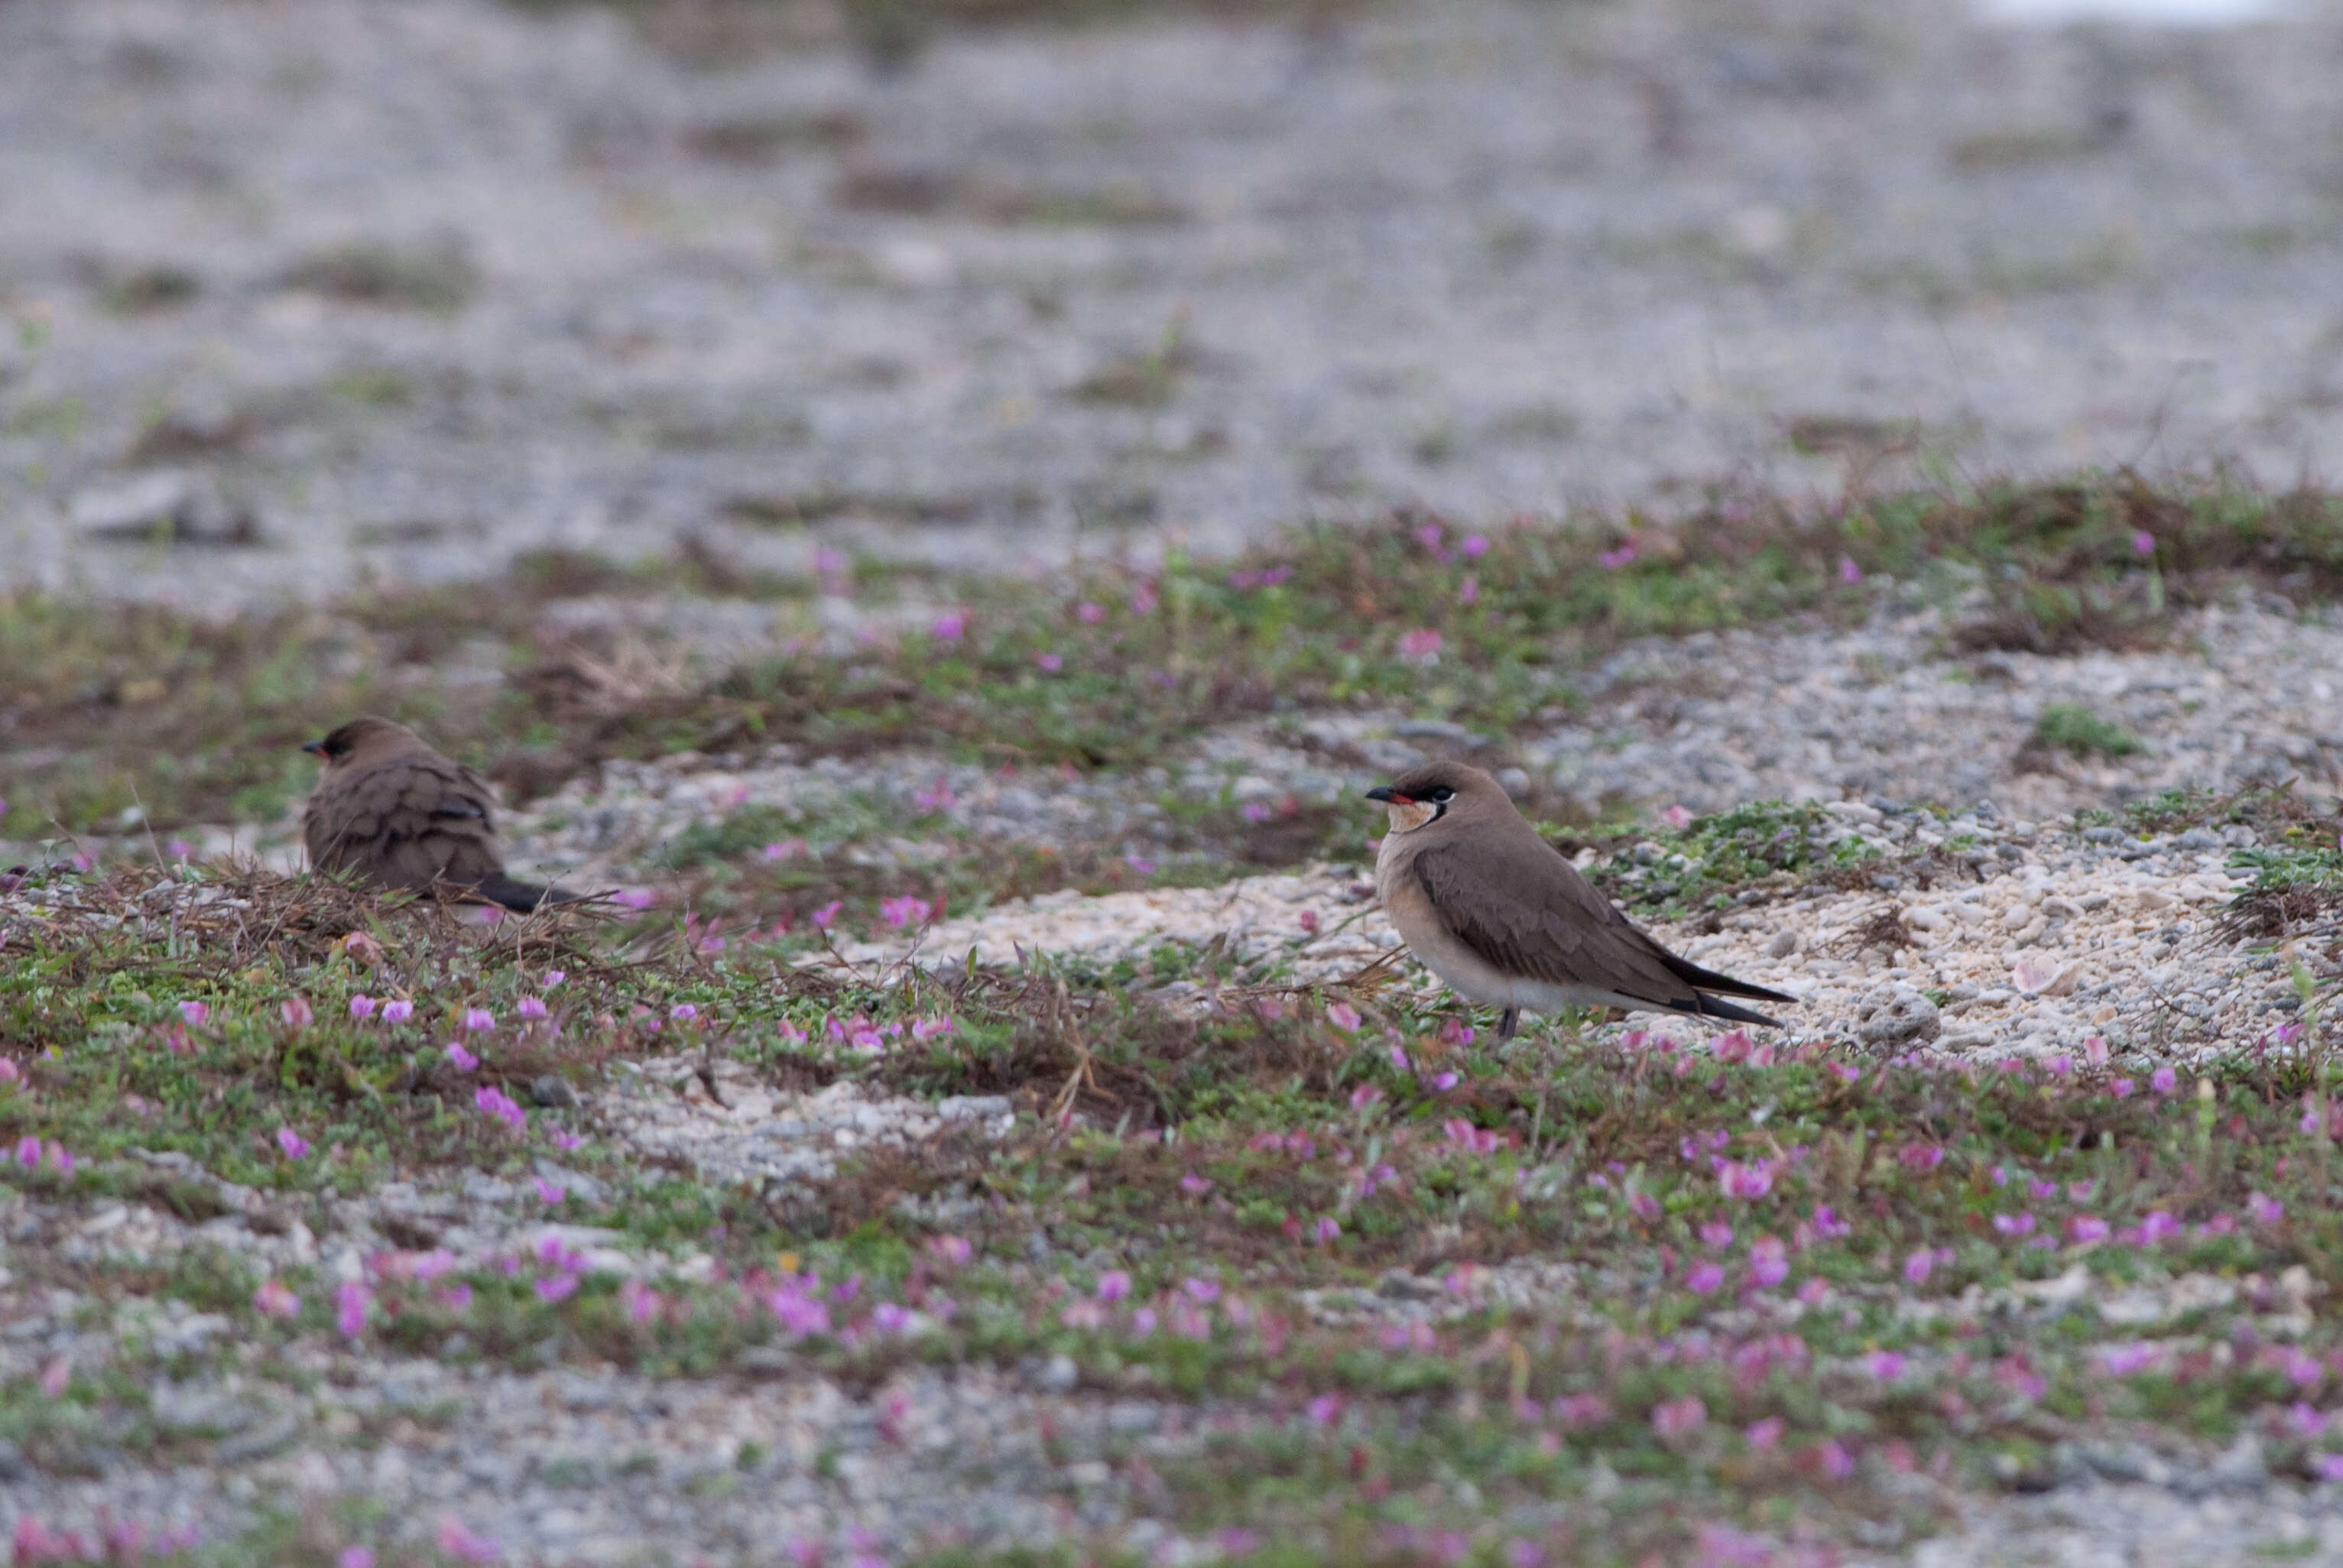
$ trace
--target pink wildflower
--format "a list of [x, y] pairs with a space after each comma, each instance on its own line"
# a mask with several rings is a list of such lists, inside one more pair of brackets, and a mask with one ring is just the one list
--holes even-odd
[[463, 1563], [473, 1564], [494, 1563], [502, 1560], [502, 1551], [492, 1542], [470, 1531], [450, 1515], [442, 1515], [437, 1523], [436, 1539], [439, 1551]]
[[183, 1020], [191, 1027], [202, 1027], [207, 1020], [209, 1014], [208, 1004], [199, 1000], [188, 1000], [178, 1003], [178, 1010]]
[[362, 994], [355, 994], [349, 1000], [347, 1005], [348, 1013], [353, 1020], [363, 1021], [371, 1018], [375, 1013], [378, 1004], [374, 998]]
[[395, 1024], [405, 1022], [413, 1015], [414, 1004], [411, 1000], [404, 999], [393, 999], [383, 1002], [381, 1009], [381, 1017], [386, 1023]]
[[304, 998], [297, 996], [286, 1000], [280, 1005], [280, 1017], [287, 1027], [296, 1030], [307, 1029], [314, 1020], [314, 1013], [310, 1003]]
[[1745, 1440], [1753, 1450], [1762, 1452], [1771, 1451], [1778, 1442], [1785, 1429], [1784, 1421], [1778, 1417], [1767, 1417], [1751, 1424], [1745, 1432]]
[[882, 900], [880, 906], [881, 915], [890, 929], [900, 930], [908, 924], [925, 921], [930, 914], [930, 906], [928, 901], [909, 895]]
[[502, 1122], [512, 1131], [525, 1131], [527, 1117], [516, 1102], [497, 1088], [484, 1085], [476, 1091], [475, 1105], [482, 1112]]
[[444, 1049], [447, 1061], [459, 1072], [470, 1072], [479, 1065], [479, 1059], [459, 1042], [451, 1040]]
[[1654, 1432], [1664, 1440], [1675, 1438], [1694, 1431], [1705, 1423], [1708, 1412], [1704, 1402], [1696, 1396], [1689, 1395], [1660, 1403], [1652, 1410], [1651, 1423]]
[[336, 1292], [337, 1325], [338, 1331], [346, 1339], [357, 1339], [363, 1333], [372, 1292], [362, 1282], [353, 1280], [343, 1282]]
[[298, 1161], [310, 1153], [311, 1144], [288, 1126], [281, 1127], [276, 1137], [276, 1141], [287, 1160]]
[[256, 1311], [266, 1316], [289, 1318], [297, 1314], [299, 1309], [299, 1299], [285, 1285], [273, 1277], [265, 1281], [254, 1292], [252, 1303]]

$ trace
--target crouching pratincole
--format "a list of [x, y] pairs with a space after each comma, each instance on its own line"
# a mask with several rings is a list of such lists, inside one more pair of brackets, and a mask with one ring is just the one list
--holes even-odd
[[316, 869], [355, 873], [358, 880], [381, 889], [428, 892], [443, 887], [469, 902], [492, 903], [523, 913], [545, 905], [579, 901], [578, 895], [517, 880], [506, 875], [488, 786], [476, 773], [435, 751], [410, 729], [387, 719], [363, 716], [302, 747], [325, 765], [304, 813], [305, 848]]
[[1667, 950], [1603, 896], [1519, 814], [1501, 786], [1485, 771], [1453, 761], [1412, 769], [1366, 796], [1385, 805], [1390, 825], [1376, 860], [1376, 885], [1384, 910], [1411, 951], [1452, 990], [1469, 1001], [1503, 1009], [1498, 1039], [1512, 1038], [1523, 1010], [1544, 1012], [1568, 1006], [1654, 1010], [1780, 1028], [1777, 1020], [1723, 1000], [1715, 993], [1792, 1004], [1795, 998], [1707, 970]]

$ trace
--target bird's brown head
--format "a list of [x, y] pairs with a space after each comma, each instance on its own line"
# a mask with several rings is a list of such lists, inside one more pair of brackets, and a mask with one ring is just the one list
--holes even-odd
[[1492, 810], [1513, 811], [1512, 804], [1502, 787], [1487, 772], [1460, 762], [1440, 761], [1408, 770], [1385, 786], [1369, 791], [1366, 798], [1385, 804], [1393, 833], [1413, 831], [1452, 815], [1474, 816]]
[[304, 744], [300, 749], [321, 758], [328, 775], [355, 765], [362, 766], [375, 759], [424, 745], [412, 730], [393, 721], [377, 717], [368, 716], [347, 721], [319, 739]]

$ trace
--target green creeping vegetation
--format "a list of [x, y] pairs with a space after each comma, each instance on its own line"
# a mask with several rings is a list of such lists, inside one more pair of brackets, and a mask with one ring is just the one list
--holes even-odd
[[[2343, 499], [2318, 490], [2273, 497], [2213, 485], [2157, 489], [2120, 475], [2061, 484], [1883, 496], [1825, 512], [1725, 499], [1670, 525], [1636, 514], [1517, 522], [1480, 533], [1417, 513], [1360, 527], [1301, 528], [1222, 564], [1175, 558], [1151, 576], [1093, 567], [1039, 582], [964, 578], [867, 561], [827, 583], [748, 575], [700, 551], [639, 571], [560, 554], [528, 558], [498, 584], [357, 596], [328, 608], [218, 623], [158, 607], [126, 607], [105, 616], [34, 593], [0, 598], [0, 707], [13, 725], [0, 775], [7, 837], [119, 830], [132, 811], [152, 826], [271, 818], [307, 784], [297, 743], [351, 713], [371, 709], [415, 722], [465, 761], [510, 764], [516, 783], [541, 789], [600, 759], [692, 749], [717, 755], [785, 740], [835, 753], [916, 745], [978, 760], [1095, 768], [1141, 766], [1202, 728], [1286, 709], [1365, 703], [1504, 735], [1568, 704], [1583, 661], [1636, 637], [1740, 624], [1795, 612], [1863, 613], [1883, 578], [1966, 607], [1956, 639], [1972, 645], [2057, 648], [2159, 637], [2176, 614], [2239, 578], [2301, 598], [2331, 596], [2343, 581]], [[560, 632], [538, 613], [549, 602], [591, 593], [641, 597], [700, 594], [768, 600], [804, 639], [737, 666], [700, 666], [646, 634]], [[822, 653], [814, 607], [822, 588], [846, 589], [902, 628], [848, 652]], [[438, 678], [486, 648], [506, 675], [496, 684]]]
[[2141, 740], [2125, 727], [2084, 707], [2073, 704], [2053, 704], [2046, 706], [2036, 721], [2028, 744], [2040, 750], [2063, 750], [2077, 756], [2123, 757], [2142, 750]]
[[[2322, 814], [2288, 783], [2220, 794], [2200, 789], [2173, 789], [2126, 805], [2125, 823], [2138, 833], [2179, 833], [2193, 829], [2251, 828], [2258, 841], [2232, 851], [2231, 867], [2253, 873], [2253, 884], [2235, 900], [2223, 917], [2224, 930], [2235, 936], [2278, 940], [2332, 935], [2335, 913], [2343, 908], [2343, 818]], [[2077, 828], [2102, 826], [2113, 819], [2107, 812], [2077, 813]]]
[[[1663, 828], [1590, 841], [1611, 853], [1591, 868], [1590, 876], [1607, 896], [1640, 915], [1677, 920], [1692, 910], [1724, 908], [1762, 884], [1778, 888], [1854, 869], [1875, 851], [1839, 827], [1818, 805], [1764, 800], [1691, 820], [1678, 832]], [[1590, 839], [1574, 838], [1564, 844], [1584, 846]]]
[[[673, 916], [606, 934], [578, 923], [460, 928], [434, 908], [376, 904], [328, 881], [211, 869], [131, 868], [35, 882], [48, 918], [9, 922], [0, 975], [0, 1137], [6, 1182], [42, 1201], [116, 1195], [208, 1219], [209, 1187], [132, 1151], [177, 1153], [264, 1196], [265, 1221], [333, 1231], [330, 1201], [402, 1179], [431, 1190], [484, 1171], [529, 1191], [541, 1160], [600, 1183], [600, 1198], [538, 1192], [535, 1211], [618, 1231], [625, 1245], [723, 1265], [624, 1285], [542, 1249], [429, 1267], [420, 1252], [377, 1263], [357, 1312], [322, 1273], [262, 1281], [200, 1248], [165, 1268], [15, 1247], [15, 1289], [72, 1289], [104, 1322], [131, 1300], [176, 1300], [229, 1318], [241, 1375], [301, 1391], [346, 1342], [519, 1369], [612, 1363], [649, 1376], [756, 1375], [775, 1358], [870, 1389], [907, 1366], [1071, 1361], [1081, 1389], [1197, 1402], [1196, 1441], [1159, 1452], [1133, 1434], [1053, 1459], [1104, 1462], [1150, 1513], [1247, 1562], [1458, 1560], [1499, 1563], [1525, 1542], [1559, 1562], [1631, 1563], [1757, 1541], [1853, 1541], [1941, 1524], [1934, 1486], [2038, 1485], [2069, 1441], [2143, 1434], [2189, 1463], [2250, 1431], [2282, 1475], [2326, 1474], [2339, 1436], [2286, 1413], [2343, 1348], [2326, 1314], [2277, 1328], [2343, 1255], [2328, 1048], [2311, 1028], [2193, 1079], [2069, 1061], [2031, 1070], [1879, 1060], [1835, 1047], [1783, 1054], [1737, 1033], [1691, 1050], [1545, 1023], [1512, 1046], [1382, 978], [1296, 989], [1279, 966], [1172, 947], [1117, 963], [1040, 962], [1012, 974], [854, 977], [790, 968], [791, 941], [705, 950]], [[595, 1111], [538, 1105], [547, 1078], [595, 1086], [613, 1060], [732, 1061], [783, 1090], [857, 1078], [874, 1093], [1009, 1095], [1020, 1116], [1005, 1141], [967, 1131], [850, 1161], [826, 1183], [726, 1186], [629, 1161]], [[105, 1365], [68, 1367], [59, 1392], [0, 1388], [0, 1432], [46, 1472], [74, 1474], [108, 1450], [199, 1459], [214, 1437], [155, 1423], [146, 1390], [228, 1351], [161, 1352], [136, 1332]], [[1794, 872], [1828, 861], [1806, 812], [1784, 808], [1695, 821], [1683, 837], [1703, 875]], [[313, 1563], [376, 1524], [293, 1519], [246, 1561]], [[751, 1484], [771, 1458], [716, 1457], [705, 1485]], [[407, 1020], [352, 1017], [354, 996], [412, 1000]], [[1159, 1004], [1147, 993], [1176, 979], [1200, 985], [1196, 1004]], [[578, 1467], [576, 1485], [618, 1481], [617, 1455]]]

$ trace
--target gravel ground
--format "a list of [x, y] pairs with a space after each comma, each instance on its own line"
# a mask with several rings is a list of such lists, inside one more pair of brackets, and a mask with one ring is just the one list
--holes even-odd
[[[1863, 892], [1812, 893], [1727, 914], [1714, 936], [1659, 923], [1654, 934], [1696, 961], [1801, 999], [1783, 1043], [1854, 1039], [1884, 1050], [1925, 1047], [1986, 1057], [2083, 1055], [2095, 1037], [2119, 1058], [2136, 1050], [2144, 1061], [2187, 1060], [2197, 1050], [2247, 1043], [2300, 1006], [2278, 958], [2252, 950], [2268, 943], [2219, 940], [2211, 917], [2244, 881], [2226, 870], [2230, 846], [2206, 829], [2142, 840], [2108, 829], [2103, 841], [1984, 813], [1944, 822], [1848, 801], [1835, 806], [1841, 834], [1895, 867], [1957, 838], [1969, 840], [1926, 891], [1884, 869]], [[1289, 960], [1298, 980], [1334, 980], [1401, 946], [1358, 868], [1249, 879], [1219, 889], [1046, 897], [930, 928], [918, 945], [918, 959], [944, 969], [964, 962], [1013, 968], [1027, 951], [1109, 959], [1146, 951], [1158, 942], [1222, 943], [1240, 959]], [[845, 943], [833, 961], [876, 968], [910, 957], [910, 944]], [[1708, 1030], [1637, 1016], [1635, 1028], [1696, 1040]], [[1904, 934], [1874, 940], [1883, 916]], [[2231, 829], [2237, 848], [2251, 843], [2251, 829]], [[1941, 1010], [1921, 990], [1950, 992]], [[1176, 982], [1175, 999], [1197, 994], [1192, 982]]]
[[[2056, 659], [1946, 657], [1930, 613], [1896, 608], [1892, 594], [1865, 628], [1801, 627], [1637, 646], [1613, 661], [1552, 738], [1472, 751], [1520, 769], [1522, 788], [1706, 807], [1765, 791], [1825, 799], [1830, 837], [1876, 856], [1866, 878], [1656, 930], [1694, 959], [1799, 996], [1772, 1049], [1844, 1040], [1876, 1052], [2088, 1061], [2099, 1042], [2135, 1077], [2253, 1045], [2298, 1013], [2279, 960], [2217, 930], [2249, 828], [2136, 837], [2115, 827], [2076, 830], [2066, 811], [2178, 783], [2224, 788], [2285, 771], [2333, 786], [2336, 626], [2246, 603], [2197, 616], [2176, 650]], [[594, 1371], [461, 1371], [319, 1346], [314, 1394], [220, 1369], [163, 1383], [156, 1421], [215, 1439], [204, 1460], [149, 1468], [93, 1440], [88, 1474], [60, 1477], [0, 1453], [0, 1530], [27, 1513], [59, 1524], [114, 1514], [229, 1531], [263, 1499], [361, 1496], [493, 1536], [521, 1563], [663, 1562], [662, 1552], [763, 1563], [789, 1538], [888, 1553], [949, 1538], [997, 1545], [1102, 1532], [1179, 1562], [1212, 1555], [1211, 1543], [1174, 1540], [1098, 1453], [1182, 1454], [1212, 1429], [1217, 1407], [1072, 1386], [1061, 1367], [911, 1372], [862, 1391], [787, 1366], [680, 1381]], [[676, 835], [762, 803], [799, 813], [809, 836], [851, 816], [860, 852], [913, 865], [962, 835], [1147, 852], [1170, 799], [1345, 801], [1410, 758], [1472, 739], [1372, 716], [1298, 714], [1212, 736], [1140, 778], [1005, 774], [927, 759], [681, 758], [611, 769], [513, 815], [520, 859], [545, 869], [661, 890]], [[550, 1164], [536, 1172], [571, 1194], [558, 1218], [529, 1188], [478, 1176], [443, 1189], [397, 1185], [287, 1224], [249, 1191], [224, 1188], [222, 1217], [194, 1226], [144, 1203], [10, 1201], [8, 1259], [73, 1263], [219, 1248], [269, 1268], [312, 1261], [347, 1277], [373, 1251], [441, 1248], [465, 1262], [558, 1244], [600, 1270], [652, 1281], [705, 1279], [705, 1254], [644, 1251], [590, 1222], [598, 1181]], [[2248, 1449], [2206, 1471], [2143, 1450], [2067, 1444], [2039, 1495], [1956, 1499], [1964, 1533], [1916, 1546], [1914, 1563], [2237, 1563], [2261, 1550], [2343, 1563], [2343, 1492], [2272, 1477]], [[573, 1105], [549, 1089], [548, 1112], [638, 1162], [779, 1192], [830, 1174], [840, 1155], [941, 1136], [1012, 1137], [1021, 1113], [1005, 1099], [916, 1102], [840, 1087], [782, 1093], [730, 1061], [702, 1081], [687, 1059], [618, 1064]], [[1360, 803], [1360, 863], [1091, 898], [1069, 892], [955, 915], [921, 936], [919, 961], [1014, 964], [1022, 951], [1102, 960], [1166, 941], [1214, 942], [1308, 980], [1351, 974], [1394, 945], [1363, 876], [1373, 809]], [[34, 1375], [59, 1356], [90, 1365], [198, 1346], [225, 1322], [153, 1296], [96, 1316], [70, 1291], [0, 1286], [0, 1377]], [[2030, 719], [2051, 699], [2082, 699], [2133, 726], [2145, 749], [2103, 764], [2012, 771]], [[2189, 1276], [2128, 1295], [2087, 1299], [2077, 1288], [2019, 1305], [2151, 1324], [2227, 1282]], [[1312, 1292], [1308, 1309], [1327, 1321], [1444, 1312], [1440, 1282], [1392, 1280], [1373, 1289]], [[1584, 1286], [1565, 1270], [1522, 1262], [1480, 1274], [1475, 1289], [1562, 1312]], [[879, 968], [910, 955], [903, 938], [840, 943], [837, 961]], [[923, 841], [902, 825], [940, 812], [949, 830]], [[1158, 989], [1164, 1006], [1198, 1005], [1191, 985]], [[12, 916], [37, 915], [23, 891], [0, 897]], [[1948, 794], [1949, 816], [1909, 803]], [[2313, 1311], [2307, 1284], [2282, 1311]]]
[[330, 594], [354, 580], [485, 575], [531, 547], [658, 555], [688, 535], [748, 562], [799, 568], [824, 543], [988, 567], [1091, 548], [1226, 546], [1291, 518], [1418, 501], [1477, 518], [1583, 502], [1660, 508], [1713, 483], [1822, 489], [1932, 474], [2229, 463], [2280, 485], [2343, 460], [2338, 349], [2333, 10], [2232, 31], [1983, 28], [1953, 4], [1399, 5], [1306, 27], [1172, 22], [1069, 35], [1014, 31], [940, 40], [908, 75], [874, 77], [843, 50], [797, 50], [718, 69], [677, 65], [596, 12], [516, 13], [477, 0], [208, 5], [197, 0], [89, 0], [0, 9], [0, 305], [33, 332], [0, 351], [0, 577], [212, 604]]

